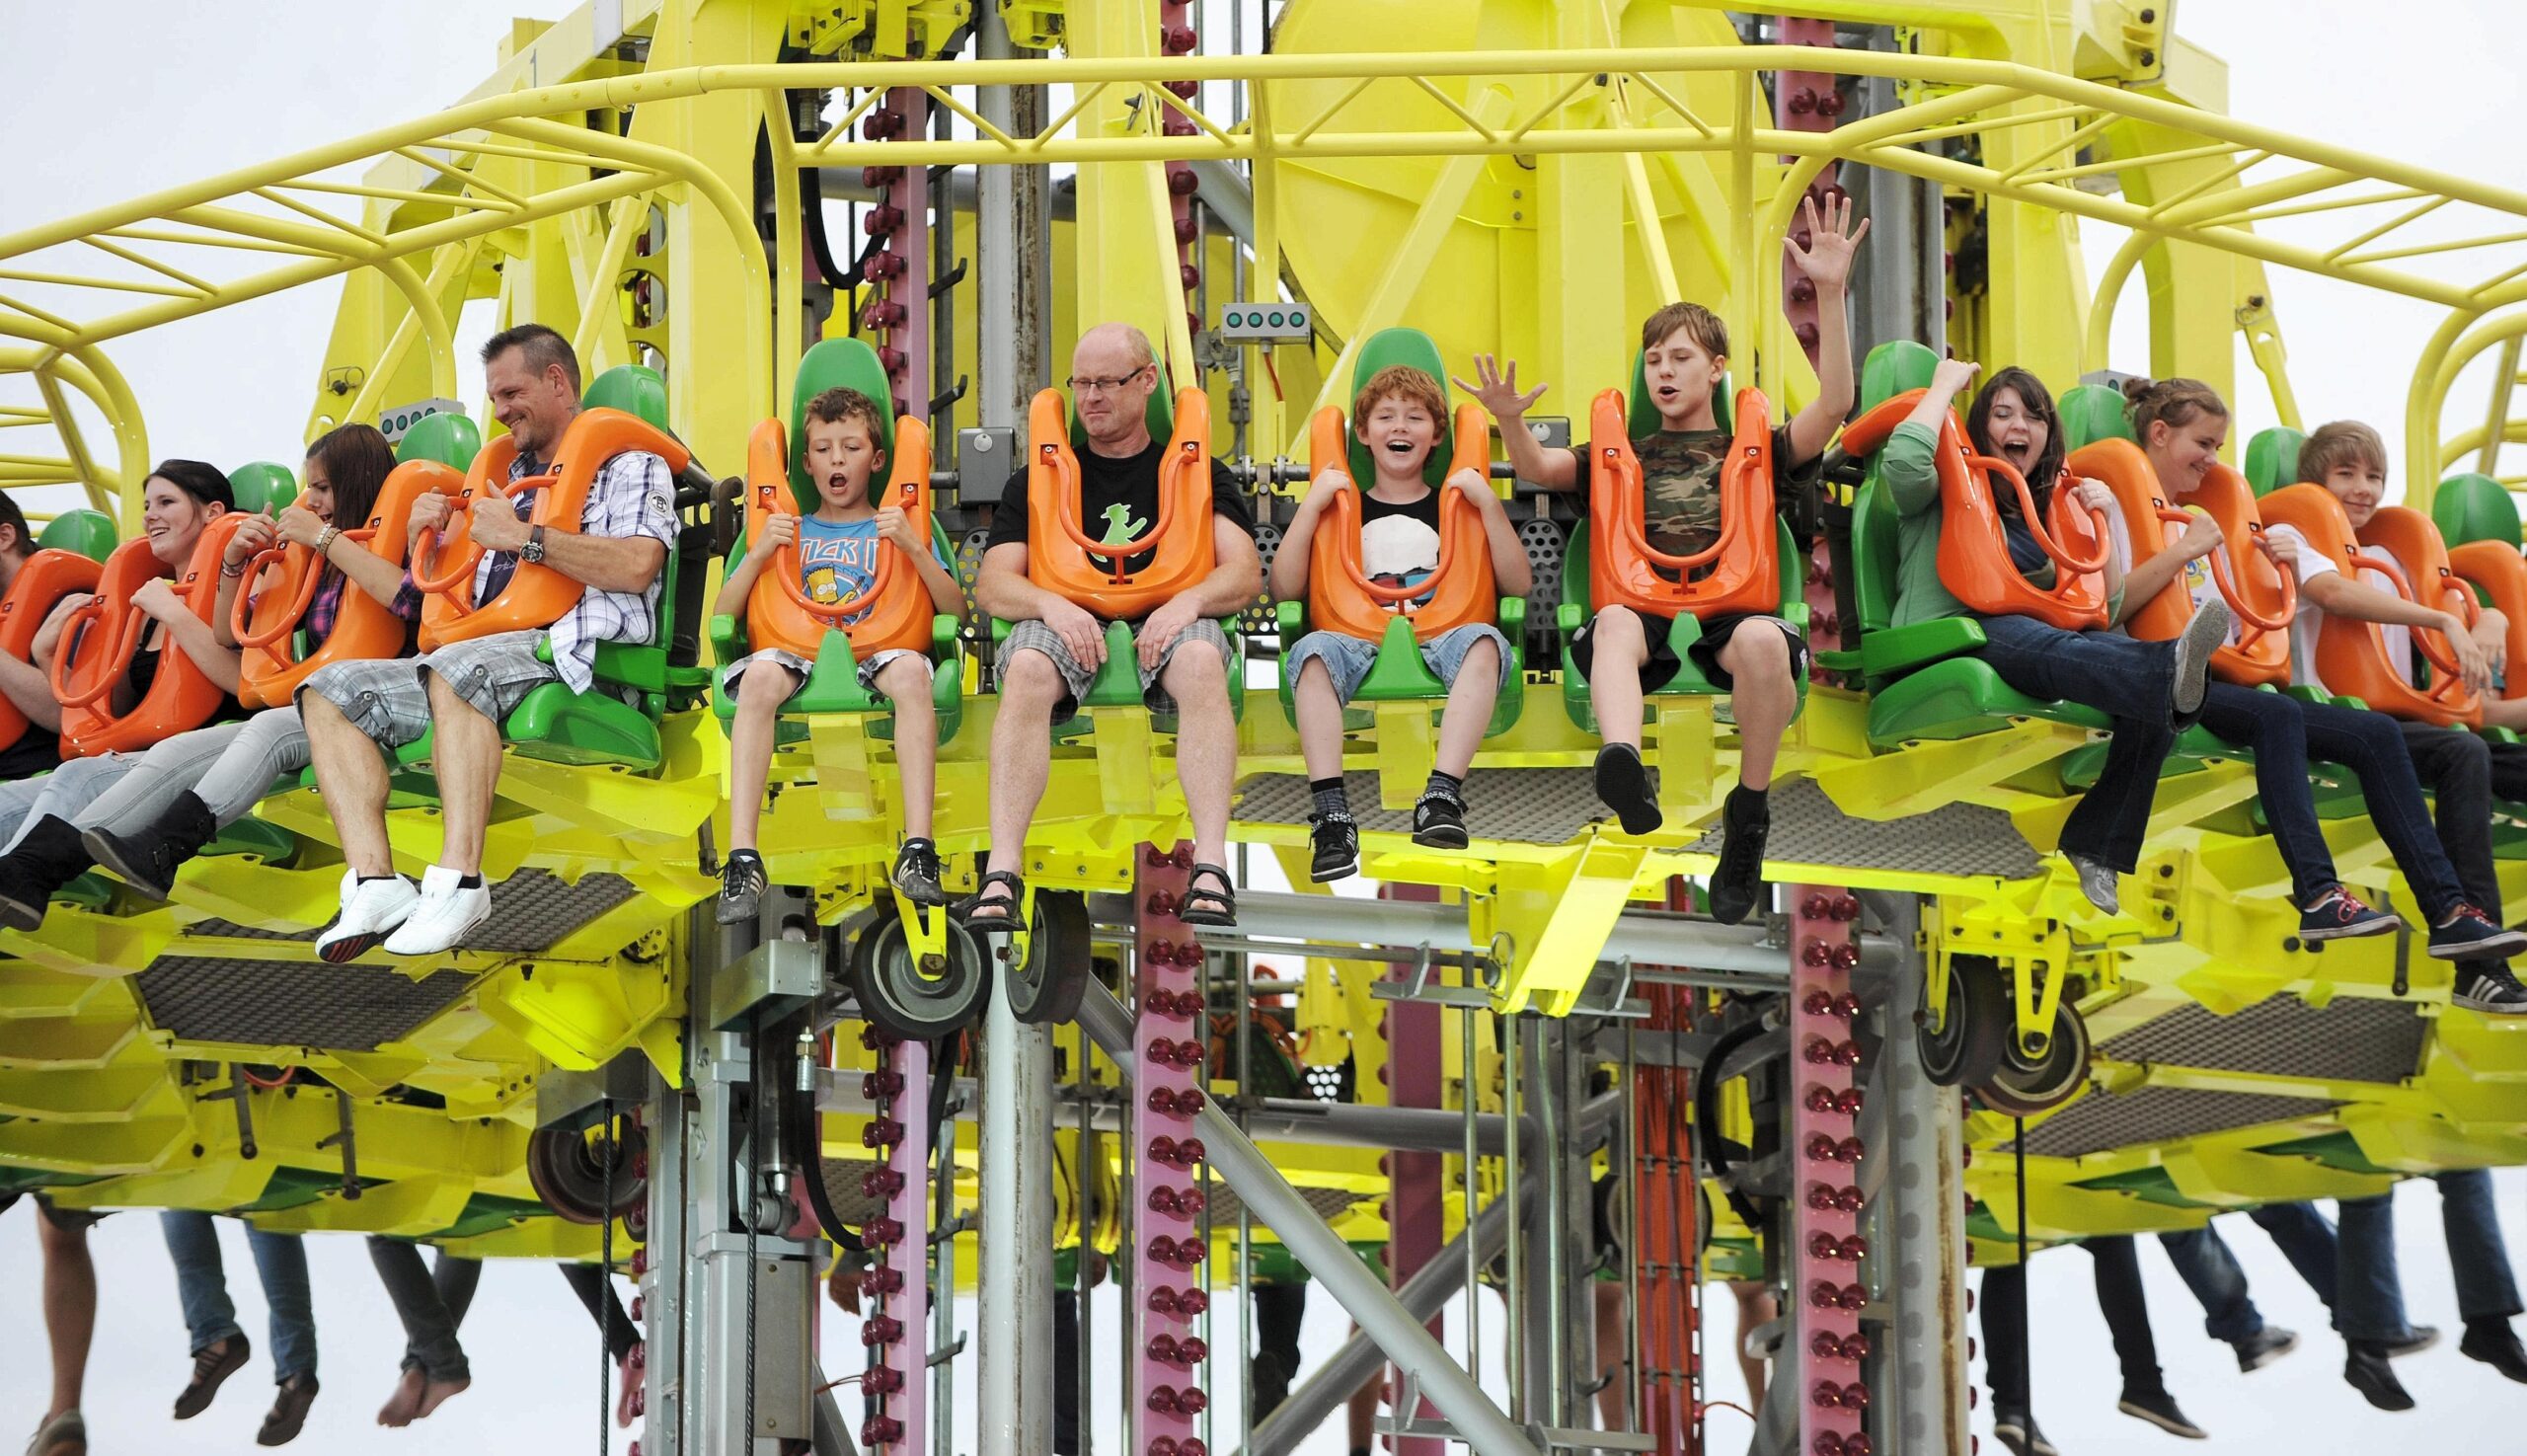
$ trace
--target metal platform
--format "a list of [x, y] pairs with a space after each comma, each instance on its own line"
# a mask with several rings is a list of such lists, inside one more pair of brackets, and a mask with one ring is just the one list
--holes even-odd
[[[2021, 879], [2034, 877], [2041, 869], [2040, 858], [2002, 810], [1965, 805], [1948, 805], [1927, 813], [1880, 821], [1855, 818], [1840, 811], [1817, 784], [1802, 777], [1778, 783], [1770, 795], [1770, 828], [1766, 844], [1767, 860], [1814, 866], [1917, 872], [1928, 875]], [[1691, 852], [1718, 854], [1723, 836], [1718, 823], [1688, 847]]]
[[364, 1051], [407, 1036], [460, 998], [475, 979], [468, 973], [443, 969], [417, 982], [391, 969], [367, 966], [171, 956], [159, 958], [133, 980], [149, 1024], [183, 1040]]
[[2192, 1003], [2104, 1042], [2101, 1052], [2121, 1061], [2329, 1080], [2396, 1084], [2417, 1074], [2429, 1025], [2410, 1002], [2342, 997], [2320, 1009], [2290, 996], [2276, 996], [2225, 1017]]
[[2318, 1100], [2163, 1088], [2146, 1088], [2127, 1094], [2091, 1093], [2026, 1133], [2027, 1152], [2033, 1157], [2082, 1157], [2135, 1145], [2169, 1141], [2267, 1122], [2278, 1122], [2325, 1113], [2340, 1104]]
[[[532, 954], [546, 950], [631, 898], [639, 891], [626, 878], [610, 874], [590, 874], [573, 883], [548, 871], [526, 869], [494, 886], [491, 917], [465, 940], [466, 949], [503, 954]], [[323, 927], [292, 931], [264, 930], [217, 919], [205, 919], [189, 926], [187, 935], [289, 943], [313, 943]]]
[[[1521, 769], [1476, 773], [1467, 783], [1467, 827], [1475, 838], [1538, 844], [1566, 844], [1598, 819], [1611, 819], [1611, 813], [1595, 796], [1592, 773], [1585, 769]], [[1233, 817], [1247, 823], [1305, 825], [1314, 806], [1307, 780], [1301, 775], [1262, 775], [1245, 782]], [[1412, 812], [1381, 808], [1378, 776], [1373, 770], [1345, 773], [1345, 787], [1362, 832], [1411, 833]]]

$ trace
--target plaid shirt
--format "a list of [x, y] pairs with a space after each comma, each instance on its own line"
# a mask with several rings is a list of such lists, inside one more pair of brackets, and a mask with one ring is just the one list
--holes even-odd
[[[654, 539], [672, 552], [678, 529], [671, 475], [662, 457], [647, 452], [626, 450], [599, 467], [581, 511], [580, 532], [592, 536]], [[657, 631], [656, 611], [663, 580], [663, 571], [637, 593], [585, 588], [577, 604], [549, 629], [553, 660], [563, 683], [582, 693], [593, 685], [593, 662], [598, 642], [651, 643]], [[473, 601], [487, 604], [505, 586], [519, 562], [516, 554], [486, 551], [478, 564], [473, 586]], [[419, 616], [420, 594], [408, 571], [393, 608], [408, 620]], [[511, 482], [544, 473], [544, 466], [521, 453], [508, 471]], [[513, 498], [521, 519], [530, 513], [536, 493], [529, 491]]]

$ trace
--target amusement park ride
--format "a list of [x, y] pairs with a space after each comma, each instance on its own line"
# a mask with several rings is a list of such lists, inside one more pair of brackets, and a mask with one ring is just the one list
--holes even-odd
[[[1814, 393], [1815, 287], [1781, 258], [1804, 197], [1846, 192], [1874, 225], [1852, 288], [1864, 412], [1923, 383], [1940, 346], [2074, 386], [2120, 362], [2230, 387], [2237, 334], [2295, 430], [2271, 270], [2327, 275], [2445, 309], [2406, 399], [2404, 475], [2486, 594], [2519, 589], [2517, 513], [2495, 472], [2527, 326], [2527, 195], [2232, 119], [2223, 63], [2175, 33], [2166, 0], [1841, 0], [1753, 17], [1687, 0], [1286, 0], [1253, 33], [1248, 8], [1160, 0], [598, 0], [503, 38], [493, 74], [443, 113], [0, 239], [0, 368], [22, 388], [0, 485], [76, 487], [128, 537], [153, 446], [116, 340], [292, 286], [342, 288], [306, 429], [377, 422], [416, 472], [481, 476], [496, 458], [457, 400], [455, 319], [470, 299], [569, 336], [605, 403], [670, 432], [690, 457], [658, 639], [599, 658], [608, 694], [532, 700], [515, 714], [486, 859], [496, 916], [443, 958], [317, 959], [343, 858], [312, 785], [284, 781], [155, 902], [101, 875], [74, 881], [38, 931], [0, 930], [0, 1184], [71, 1206], [203, 1208], [278, 1230], [382, 1233], [481, 1256], [604, 1262], [641, 1285], [646, 1454], [946, 1450], [953, 1361], [979, 1364], [981, 1451], [1049, 1450], [1053, 1293], [1095, 1249], [1131, 1293], [1127, 1366], [1087, 1393], [1126, 1411], [1134, 1456], [1288, 1452], [1385, 1362], [1396, 1449], [1703, 1451], [1701, 1284], [1761, 1277], [1785, 1293], [1757, 1448], [1841, 1455], [1967, 1450], [1966, 1265], [2088, 1235], [2176, 1229], [2260, 1202], [2372, 1195], [2408, 1174], [2527, 1162], [2527, 1028], [2451, 1008], [2449, 972], [2405, 936], [2304, 947], [2241, 750], [2189, 737], [2171, 760], [2120, 914], [2094, 910], [2049, 849], [2102, 753], [2096, 715], [2013, 694], [1957, 643], [1888, 626], [1892, 531], [1868, 455], [1835, 455], [1793, 528], [1755, 519], [1730, 582], [1804, 620], [1819, 651], [1774, 794], [1770, 912], [1733, 927], [1694, 911], [1738, 749], [1723, 698], [1654, 693], [1645, 728], [1666, 828], [1627, 836], [1589, 791], [1594, 723], [1561, 645], [1639, 540], [1493, 466], [1537, 581], [1505, 617], [1524, 668], [1484, 740], [1468, 850], [1417, 847], [1400, 812], [1431, 763], [1437, 690], [1382, 663], [1347, 745], [1373, 899], [1254, 887], [1266, 856], [1305, 887], [1307, 786], [1276, 667], [1299, 614], [1243, 614], [1235, 930], [1182, 923], [1187, 825], [1167, 722], [1102, 681], [1067, 725], [1025, 855], [1026, 929], [986, 936], [897, 901], [885, 879], [900, 827], [889, 718], [848, 669], [869, 645], [775, 594], [715, 603], [713, 584], [789, 486], [803, 401], [835, 382], [892, 401], [895, 482], [970, 579], [989, 511], [1017, 454], [1060, 445], [1064, 416], [1034, 401], [1087, 324], [1129, 320], [1157, 342], [1175, 440], [1247, 483], [1268, 551], [1306, 487], [1309, 428], [1390, 332], [1460, 369], [1478, 350], [1518, 357], [1570, 407], [1636, 378], [1635, 323], [1672, 299], [1710, 302], [1737, 342], [1732, 380], [1786, 416]], [[832, 662], [784, 718], [761, 838], [773, 887], [755, 924], [714, 923], [728, 704], [714, 669], [783, 631]], [[984, 845], [996, 632], [975, 612], [891, 625], [939, 660], [940, 844], [960, 893]], [[1209, 1418], [1210, 1391], [1243, 1381], [1249, 1284], [1307, 1279], [1360, 1331], [1253, 1431]], [[815, 1289], [838, 1245], [867, 1263], [869, 1371], [814, 1368]], [[2372, 904], [2412, 903], [2342, 772], [2316, 769], [2337, 865]], [[1473, 1280], [1504, 1293], [1505, 1388], [1432, 1315]], [[425, 864], [439, 836], [425, 743], [398, 768], [390, 828], [401, 868]], [[2150, 358], [2110, 360], [2107, 324], [2136, 268], [2148, 288]], [[63, 511], [54, 593], [91, 578], [113, 533]], [[2459, 371], [2497, 355], [2488, 425], [2442, 426]], [[2296, 443], [2275, 435], [2245, 452], [2255, 488], [2289, 487]], [[2131, 229], [2093, 284], [2077, 243], [2082, 218]], [[1593, 1288], [1622, 1289], [1622, 1348], [1600, 1350]], [[261, 624], [274, 701], [295, 669], [280, 621]], [[1629, 1397], [1614, 1429], [1590, 1429], [1603, 1369]], [[1605, 432], [1577, 418], [1528, 421], [1560, 445]], [[2527, 854], [2527, 809], [2502, 808], [2506, 854]]]

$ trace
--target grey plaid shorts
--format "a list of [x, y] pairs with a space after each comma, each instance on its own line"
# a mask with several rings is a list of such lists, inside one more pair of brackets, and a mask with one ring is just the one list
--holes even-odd
[[353, 660], [334, 664], [309, 677], [300, 691], [325, 697], [371, 739], [391, 749], [417, 740], [432, 727], [425, 675], [436, 672], [469, 704], [498, 726], [533, 688], [561, 680], [557, 667], [535, 655], [545, 631], [529, 629], [456, 643], [414, 658]]
[[[1052, 660], [1065, 682], [1068, 694], [1054, 712], [1056, 721], [1071, 717], [1096, 678], [1098, 669], [1080, 662], [1059, 636], [1038, 618], [1017, 621], [1000, 650], [1004, 663], [1021, 651], [1038, 651]], [[1173, 716], [1177, 707], [1159, 681], [1177, 653], [1197, 643], [1219, 653], [1224, 665], [1236, 661], [1225, 633], [1216, 620], [1201, 618], [1189, 626], [1172, 643], [1155, 668], [1139, 666], [1139, 682], [1144, 703], [1152, 713]]]

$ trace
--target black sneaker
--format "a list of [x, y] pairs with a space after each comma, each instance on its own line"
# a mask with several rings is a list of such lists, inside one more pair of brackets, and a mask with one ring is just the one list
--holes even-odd
[[2466, 1357], [2489, 1364], [2509, 1380], [2527, 1385], [2527, 1353], [2505, 1318], [2492, 1317], [2469, 1321], [2458, 1350]]
[[1630, 744], [1610, 743], [1601, 747], [1594, 760], [1594, 781], [1599, 800], [1616, 812], [1624, 833], [1643, 836], [1660, 828], [1664, 818], [1655, 802], [1647, 772], [1638, 748]]
[[2144, 1390], [2125, 1388], [2117, 1405], [2118, 1412], [2143, 1420], [2182, 1438], [2197, 1440], [2207, 1439], [2207, 1432], [2189, 1420], [2164, 1389]]
[[1762, 895], [1762, 864], [1769, 827], [1769, 802], [1766, 793], [1740, 787], [1731, 790], [1723, 808], [1723, 837], [1719, 861], [1710, 883], [1710, 908], [1715, 918], [1723, 924], [1736, 924], [1746, 919]]
[[218, 825], [197, 796], [188, 793], [178, 796], [175, 804], [152, 824], [129, 835], [118, 835], [101, 827], [84, 831], [83, 843], [93, 861], [150, 899], [165, 901], [181, 867], [217, 836]]
[[716, 911], [717, 924], [727, 925], [751, 921], [759, 915], [761, 898], [768, 886], [768, 877], [764, 862], [757, 851], [741, 849], [730, 852], [722, 869], [722, 888]]
[[1311, 816], [1312, 882], [1323, 883], [1344, 879], [1356, 874], [1359, 868], [1358, 832], [1355, 820], [1348, 813], [1331, 812]]
[[2502, 964], [2494, 962], [2486, 966], [2460, 965], [2457, 969], [2451, 1000], [2454, 1005], [2488, 1016], [2527, 1016], [2527, 988]]
[[2030, 1414], [2003, 1409], [1996, 1406], [1994, 1414], [1994, 1432], [1997, 1440], [2015, 1456], [2060, 1456], [2059, 1450], [2046, 1439]]
[[2393, 1371], [2385, 1345], [2379, 1341], [2348, 1341], [2344, 1379], [2374, 1408], [2389, 1412], [2412, 1411], [2416, 1403]]
[[902, 845], [889, 878], [890, 884], [907, 899], [924, 906], [945, 906], [952, 899], [941, 884], [942, 867], [934, 842], [923, 838], [908, 838]]
[[1415, 805], [1412, 839], [1417, 844], [1427, 847], [1447, 849], [1462, 849], [1470, 844], [1470, 835], [1465, 822], [1465, 805], [1459, 797], [1439, 787], [1424, 792]]
[[2268, 1326], [2254, 1335], [2233, 1342], [2242, 1373], [2251, 1373], [2272, 1363], [2298, 1347], [2299, 1338], [2294, 1332], [2277, 1327]]

